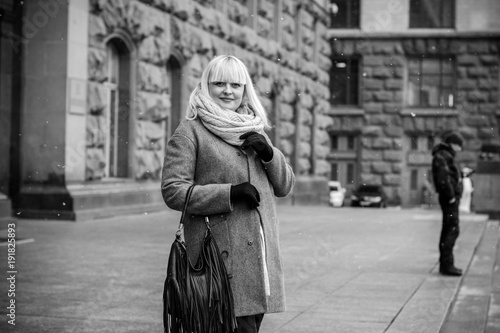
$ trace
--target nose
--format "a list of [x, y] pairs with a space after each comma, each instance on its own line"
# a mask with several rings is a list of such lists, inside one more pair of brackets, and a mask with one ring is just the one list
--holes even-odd
[[232, 92], [231, 88], [230, 83], [226, 83], [225, 87], [223, 91], [224, 94], [231, 94]]

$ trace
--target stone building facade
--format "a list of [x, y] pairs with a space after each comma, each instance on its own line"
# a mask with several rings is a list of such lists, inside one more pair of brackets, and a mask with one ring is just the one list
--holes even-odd
[[70, 219], [79, 219], [164, 209], [159, 189], [159, 180], [165, 143], [183, 118], [189, 95], [206, 64], [216, 54], [233, 53], [246, 63], [269, 114], [273, 127], [269, 134], [273, 141], [284, 153], [297, 174], [297, 186], [285, 203], [324, 203], [327, 199], [327, 180], [339, 180], [350, 191], [359, 184], [381, 184], [388, 193], [390, 204], [409, 206], [432, 202], [430, 178], [431, 149], [445, 130], [458, 130], [466, 139], [465, 151], [459, 157], [462, 166], [475, 167], [481, 144], [499, 142], [499, 77], [500, 3], [496, 0], [434, 0], [435, 6], [427, 6], [431, 2], [410, 0], [109, 0], [44, 0], [34, 1], [0, 0], [0, 216]]
[[[282, 150], [295, 171], [298, 181], [289, 203], [325, 203], [330, 164], [327, 160], [330, 142], [327, 129], [331, 124], [329, 97], [329, 76], [331, 48], [327, 38], [328, 20], [325, 1], [279, 0], [93, 0], [75, 1], [55, 0], [25, 1], [1, 0], [1, 7], [13, 17], [11, 33], [2, 25], [2, 58], [15, 54], [19, 72], [5, 80], [14, 91], [12, 95], [18, 102], [3, 108], [14, 121], [3, 126], [10, 128], [9, 143], [15, 147], [9, 161], [0, 165], [9, 172], [0, 180], [9, 184], [1, 189], [19, 217], [80, 219], [164, 208], [159, 189], [159, 181], [165, 145], [184, 115], [189, 94], [197, 83], [205, 66], [214, 55], [229, 53], [238, 56], [247, 66], [270, 116], [273, 127], [269, 133], [275, 145]], [[19, 76], [24, 84], [17, 86], [14, 76]]]
[[[448, 11], [440, 14], [436, 9], [436, 21], [429, 27], [424, 16], [418, 6], [426, 2], [406, 0], [346, 1], [357, 4], [359, 25], [329, 30], [332, 48], [332, 80], [338, 79], [351, 88], [350, 100], [333, 97], [333, 104], [330, 113], [334, 123], [328, 127], [333, 145], [328, 158], [332, 165], [332, 179], [340, 179], [348, 188], [363, 183], [383, 185], [392, 203], [410, 206], [432, 203], [437, 199], [426, 196], [432, 191], [431, 162], [431, 150], [446, 130], [458, 130], [465, 139], [465, 149], [458, 156], [461, 167], [475, 168], [482, 143], [499, 143], [499, 93], [500, 89], [499, 66], [500, 28], [499, 20], [500, 5], [497, 1], [483, 0], [471, 2], [460, 0], [453, 1], [441, 0], [435, 1], [434, 6], [449, 5]], [[346, 80], [337, 64], [351, 69], [351, 80]], [[334, 84], [333, 96], [339, 86]], [[346, 140], [351, 143], [342, 145]]]

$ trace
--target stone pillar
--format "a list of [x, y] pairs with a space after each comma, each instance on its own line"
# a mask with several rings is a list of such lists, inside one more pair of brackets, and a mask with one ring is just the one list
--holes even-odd
[[22, 43], [20, 36], [20, 6], [12, 0], [7, 1], [2, 1], [2, 8], [0, 8], [0, 123], [0, 165], [0, 218], [11, 216], [11, 208], [12, 204], [11, 199], [15, 197], [17, 178], [15, 175], [18, 167], [15, 162], [17, 158], [15, 152], [17, 145], [17, 139], [19, 111], [19, 77], [16, 71], [19, 68], [20, 60], [19, 54]]
[[28, 1], [24, 3], [23, 36], [26, 40], [23, 51], [24, 63], [21, 71], [25, 81], [22, 87], [20, 161], [20, 169], [21, 186], [18, 205], [21, 217], [73, 218], [73, 200], [66, 189], [66, 182], [70, 180], [83, 180], [84, 156], [78, 147], [84, 143], [85, 113], [85, 86], [87, 58], [86, 51], [87, 39], [88, 1], [48, 0], [46, 1]]
[[89, 6], [88, 1], [71, 1], [68, 10], [69, 19], [68, 22], [68, 33], [67, 48], [68, 52], [67, 61], [67, 78], [66, 135], [64, 176], [67, 182], [76, 181], [84, 181], [85, 173], [86, 113], [88, 68], [87, 70], [88, 58], [88, 38]]

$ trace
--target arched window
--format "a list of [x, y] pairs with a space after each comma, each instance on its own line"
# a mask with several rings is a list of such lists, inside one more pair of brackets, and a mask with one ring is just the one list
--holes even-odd
[[302, 26], [303, 22], [302, 15], [303, 8], [302, 10], [302, 5], [301, 3], [296, 6], [296, 10], [295, 15], [296, 15], [295, 20], [295, 39], [296, 49], [299, 54], [302, 54], [303, 40], [302, 42], [303, 37], [302, 32], [303, 28]]
[[107, 89], [107, 101], [105, 135], [106, 139], [105, 150], [105, 177], [109, 178], [112, 177], [124, 178], [129, 176], [129, 146], [130, 140], [129, 136], [130, 120], [130, 51], [124, 41], [119, 38], [113, 38], [107, 44], [107, 79], [104, 83]]
[[182, 82], [182, 68], [181, 64], [175, 56], [171, 56], [167, 63], [167, 72], [169, 76], [170, 82], [169, 86], [170, 88], [171, 108], [170, 113], [169, 120], [166, 125], [167, 131], [165, 139], [168, 140], [175, 131], [178, 126], [182, 120], [183, 111], [182, 98], [183, 97], [182, 90], [183, 85]]
[[280, 148], [280, 129], [281, 125], [280, 118], [280, 90], [278, 84], [274, 84], [269, 94], [269, 98], [271, 105], [267, 107], [269, 120], [271, 124], [272, 128], [268, 131], [268, 135], [270, 138], [274, 146]]

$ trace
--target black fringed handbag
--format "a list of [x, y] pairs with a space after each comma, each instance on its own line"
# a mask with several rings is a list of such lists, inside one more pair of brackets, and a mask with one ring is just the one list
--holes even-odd
[[163, 301], [163, 312], [164, 332], [179, 333], [232, 333], [237, 327], [234, 311], [233, 296], [225, 266], [217, 245], [211, 233], [208, 217], [205, 217], [207, 228], [199, 257], [195, 266], [192, 265], [188, 257], [183, 235], [183, 227], [186, 211], [194, 185], [188, 189], [182, 213], [180, 222], [176, 237], [171, 247], [167, 269], [167, 275], [164, 286]]

